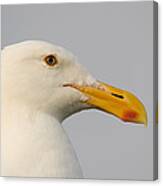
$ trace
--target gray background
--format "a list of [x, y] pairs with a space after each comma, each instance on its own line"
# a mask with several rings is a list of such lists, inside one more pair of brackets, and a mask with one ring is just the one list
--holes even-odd
[[30, 39], [36, 39], [49, 41], [67, 48], [78, 56], [79, 61], [98, 79], [118, 87], [132, 91], [142, 100], [147, 110], [148, 116], [148, 128], [138, 125], [126, 124], [113, 116], [107, 114], [96, 110], [85, 111], [72, 116], [65, 121], [63, 125], [71, 140], [78, 156], [85, 176], [87, 178], [129, 179], [140, 179], [145, 180], [153, 178], [153, 104], [153, 13], [153, 2], [110, 2], [109, 3], [59, 4], [29, 5], [14, 5], [2, 6], [2, 47], [17, 42]]

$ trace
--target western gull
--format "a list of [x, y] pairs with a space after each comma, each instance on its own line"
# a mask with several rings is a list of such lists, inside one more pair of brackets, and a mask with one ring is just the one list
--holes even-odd
[[1, 98], [2, 102], [1, 125], [1, 172], [2, 176], [44, 177], [73, 178], [82, 178], [83, 174], [78, 160], [74, 150], [61, 124], [63, 120], [71, 115], [84, 109], [96, 108], [107, 112], [114, 115], [124, 121], [130, 122], [147, 124], [147, 115], [143, 105], [138, 98], [128, 91], [122, 90], [98, 81], [92, 77], [88, 71], [77, 62], [77, 58], [67, 50], [61, 47], [42, 41], [25, 41], [5, 47], [2, 51], [1, 58], [2, 63], [1, 66]]

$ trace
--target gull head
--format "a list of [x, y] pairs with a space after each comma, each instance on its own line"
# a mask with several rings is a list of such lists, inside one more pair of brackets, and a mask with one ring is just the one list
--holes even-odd
[[13, 102], [17, 104], [24, 104], [30, 108], [34, 108], [51, 115], [55, 116], [60, 121], [61, 121], [72, 114], [81, 110], [91, 108], [96, 108], [114, 115], [124, 121], [138, 123], [147, 123], [147, 115], [144, 106], [138, 98], [128, 91], [119, 89], [96, 80], [83, 66], [79, 64], [76, 57], [69, 51], [61, 47], [53, 45], [47, 42], [39, 41], [26, 41], [8, 46], [3, 49], [1, 58], [2, 60], [2, 87], [6, 96], [6, 98], [9, 102]]

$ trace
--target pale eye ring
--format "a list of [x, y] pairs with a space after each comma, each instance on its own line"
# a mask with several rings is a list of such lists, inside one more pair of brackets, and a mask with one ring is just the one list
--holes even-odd
[[46, 56], [44, 60], [47, 65], [51, 67], [55, 66], [58, 62], [57, 58], [55, 58], [57, 57], [53, 55], [49, 55], [47, 56]]

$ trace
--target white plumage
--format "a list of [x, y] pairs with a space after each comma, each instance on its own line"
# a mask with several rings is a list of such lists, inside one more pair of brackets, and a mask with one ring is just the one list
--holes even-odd
[[[54, 177], [77, 178], [81, 178], [82, 174], [79, 163], [70, 142], [63, 129], [61, 123], [63, 119], [76, 112], [89, 106], [80, 103], [79, 100], [87, 98], [78, 91], [74, 89], [62, 86], [64, 83], [75, 82], [79, 84], [91, 84], [96, 83], [87, 71], [76, 62], [76, 58], [71, 53], [60, 47], [54, 46], [48, 43], [40, 41], [27, 41], [12, 45], [3, 49], [2, 54], [2, 137], [2, 175], [7, 176], [21, 176], [44, 177]], [[59, 65], [53, 69], [49, 69], [44, 63], [44, 56], [49, 55], [50, 54], [57, 55]]]
[[77, 63], [77, 59], [68, 51], [60, 47], [41, 41], [27, 41], [22, 43], [14, 44], [3, 49], [1, 59], [1, 102], [1, 137], [1, 174], [4, 176], [52, 177], [75, 178], [82, 178], [82, 173], [79, 162], [68, 138], [63, 129], [61, 124], [64, 119], [74, 113], [84, 109], [93, 108], [98, 108], [115, 115], [124, 121], [142, 123], [147, 124], [147, 115], [143, 104], [131, 93], [127, 91], [118, 89], [101, 82], [96, 81], [82, 66]]

